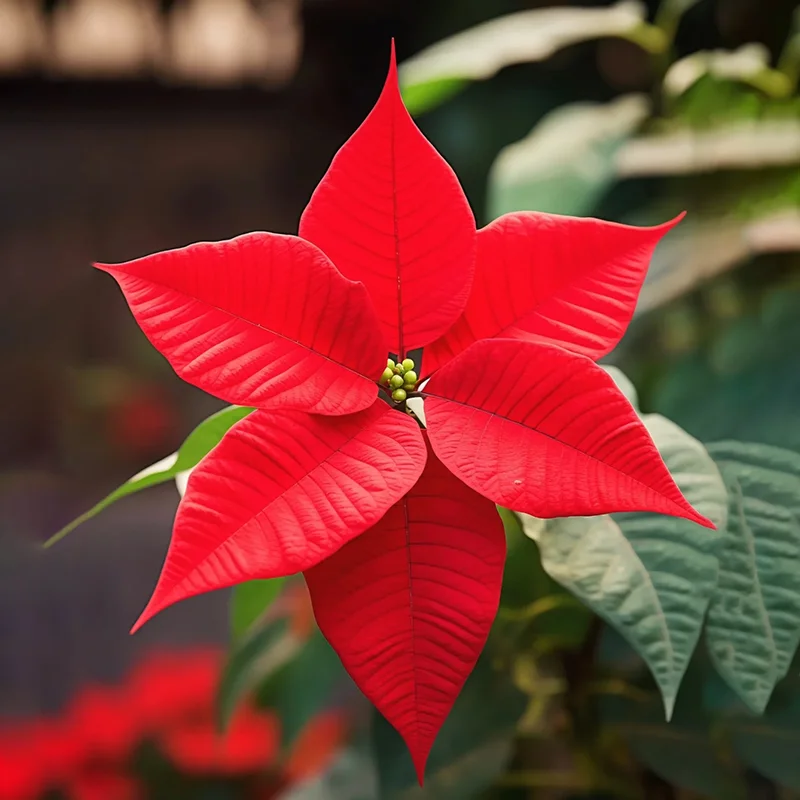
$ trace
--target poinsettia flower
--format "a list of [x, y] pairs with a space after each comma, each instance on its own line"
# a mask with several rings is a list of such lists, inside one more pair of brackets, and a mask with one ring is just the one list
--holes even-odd
[[[257, 232], [224, 242], [199, 244], [104, 268], [118, 281], [141, 328], [181, 377], [221, 399], [257, 409], [235, 425], [192, 473], [176, 517], [170, 549], [154, 595], [133, 630], [172, 602], [255, 578], [305, 573], [319, 625], [362, 690], [405, 737], [422, 781], [429, 748], [483, 647], [498, 606], [506, 543], [495, 504], [542, 518], [639, 510], [676, 515], [713, 527], [685, 501], [631, 405], [595, 361], [616, 346], [632, 316], [650, 257], [660, 239], [678, 220], [650, 229], [535, 213], [508, 214], [479, 231], [454, 172], [418, 130], [402, 103], [393, 54], [388, 79], [374, 110], [339, 151], [301, 218], [298, 237]], [[407, 397], [425, 398], [426, 432], [406, 407]], [[420, 369], [407, 356], [422, 348]]]

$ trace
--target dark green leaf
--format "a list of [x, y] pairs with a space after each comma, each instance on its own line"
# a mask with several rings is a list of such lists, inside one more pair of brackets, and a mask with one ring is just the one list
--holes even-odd
[[330, 703], [335, 688], [349, 680], [336, 653], [316, 627], [311, 636], [293, 658], [260, 682], [257, 692], [259, 703], [275, 710], [281, 719], [283, 746], [288, 749], [308, 723]]
[[763, 711], [777, 681], [785, 675], [800, 640], [800, 483], [800, 454], [764, 445], [724, 441], [708, 448], [720, 467], [729, 488], [730, 500], [729, 521], [722, 540], [719, 581], [708, 613], [707, 640], [710, 653], [720, 675], [757, 714]]
[[[660, 515], [630, 514], [618, 516], [619, 522], [609, 516], [565, 518], [545, 522], [521, 515], [525, 531], [538, 542], [545, 570], [618, 631], [646, 661], [662, 692], [666, 714], [670, 715], [682, 677], [700, 635], [704, 614], [715, 585], [717, 536], [694, 523]], [[643, 419], [666, 463], [689, 502], [717, 523], [724, 526], [727, 509], [727, 494], [718, 470], [702, 444], [660, 415], [645, 415]]]
[[781, 684], [776, 691], [765, 714], [759, 718], [740, 713], [726, 725], [725, 729], [735, 754], [742, 763], [774, 781], [796, 791], [800, 791], [800, 760], [798, 756], [800, 749], [800, 680], [795, 676]]
[[400, 736], [377, 711], [373, 718], [373, 739], [377, 758], [382, 799], [395, 800], [470, 800], [479, 796], [505, 769], [511, 755], [516, 725], [525, 710], [526, 697], [512, 685], [508, 676], [492, 669], [490, 653], [484, 652], [438, 735], [428, 762], [424, 789], [420, 788], [406, 747]]
[[248, 696], [270, 675], [276, 672], [299, 653], [303, 642], [291, 633], [288, 622], [284, 619], [277, 619], [256, 628], [233, 646], [224, 669], [218, 689], [216, 701], [216, 718], [218, 727], [223, 731], [230, 721], [239, 703]]
[[230, 406], [211, 416], [198, 425], [187, 438], [177, 452], [165, 458], [134, 476], [103, 499], [90, 509], [56, 533], [45, 544], [46, 548], [59, 541], [81, 524], [92, 518], [118, 500], [148, 488], [174, 479], [181, 473], [191, 469], [216, 445], [231, 426], [251, 412], [250, 408]]
[[741, 778], [721, 759], [711, 732], [711, 719], [703, 712], [702, 697], [703, 675], [707, 668], [692, 665], [683, 684], [672, 721], [665, 722], [658, 702], [636, 701], [623, 696], [603, 697], [599, 707], [604, 725], [613, 725], [622, 736], [636, 760], [669, 783], [716, 800], [736, 800], [744, 796]]

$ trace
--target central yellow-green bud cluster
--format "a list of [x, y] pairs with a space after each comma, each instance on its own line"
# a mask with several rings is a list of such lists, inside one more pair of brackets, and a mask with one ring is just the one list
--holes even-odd
[[390, 390], [392, 398], [395, 402], [400, 403], [406, 400], [408, 392], [414, 389], [418, 380], [418, 376], [414, 370], [415, 365], [413, 360], [407, 358], [400, 362], [396, 363], [391, 359], [387, 359], [387, 366], [380, 379], [380, 384]]

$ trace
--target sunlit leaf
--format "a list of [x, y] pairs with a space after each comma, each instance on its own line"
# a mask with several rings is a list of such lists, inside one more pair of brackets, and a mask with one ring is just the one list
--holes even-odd
[[440, 41], [418, 53], [400, 65], [400, 82], [411, 113], [419, 113], [433, 106], [431, 88], [425, 93], [421, 87], [441, 85], [444, 81], [463, 82], [488, 79], [505, 66], [517, 63], [543, 61], [562, 48], [584, 41], [607, 37], [628, 37], [657, 50], [665, 44], [656, 36], [641, 37], [645, 16], [644, 5], [634, 0], [624, 0], [606, 8], [563, 7], [523, 11], [494, 19]]
[[619, 148], [646, 118], [649, 112], [649, 102], [644, 95], [626, 95], [607, 104], [579, 103], [559, 107], [540, 122], [527, 137], [506, 147], [500, 152], [491, 169], [489, 177], [488, 216], [493, 219], [509, 212], [528, 210], [576, 216], [591, 214], [606, 191], [617, 179], [615, 155]]
[[[742, 263], [748, 259], [760, 254], [800, 251], [800, 210], [787, 207], [785, 209], [758, 215], [744, 222], [732, 215], [695, 219], [690, 215], [664, 242], [655, 252], [639, 298], [636, 313], [640, 314], [651, 311], [692, 290], [699, 284]], [[800, 135], [798, 141], [798, 160], [800, 160]]]
[[216, 446], [230, 427], [251, 412], [251, 408], [230, 406], [209, 417], [194, 429], [177, 452], [170, 455], [137, 474], [90, 509], [50, 538], [45, 546], [50, 546], [61, 539], [81, 524], [90, 519], [118, 500], [147, 488], [172, 480], [181, 473], [191, 469], [209, 452]]
[[685, 129], [662, 133], [656, 133], [630, 140], [616, 154], [617, 175], [621, 178], [691, 174], [724, 169], [755, 169], [800, 163], [800, 121], [789, 119], [744, 120], [703, 130]]
[[405, 106], [412, 115], [418, 115], [441, 104], [460, 92], [468, 85], [468, 81], [461, 78], [442, 78], [420, 83], [412, 84], [402, 87], [402, 95]]
[[771, 57], [769, 50], [762, 43], [748, 43], [735, 50], [698, 51], [675, 62], [671, 65], [664, 78], [664, 90], [671, 95], [679, 95], [685, 92], [703, 76], [710, 75], [719, 80], [737, 81], [776, 97], [785, 97], [792, 92], [792, 84], [788, 76], [777, 70], [771, 69], [769, 65]]
[[710, 654], [720, 675], [755, 712], [763, 711], [777, 682], [785, 675], [800, 640], [800, 455], [784, 449], [749, 443], [725, 442], [710, 446], [710, 452], [717, 462], [728, 485], [730, 500], [728, 523], [721, 541], [719, 581], [709, 609], [706, 636]]

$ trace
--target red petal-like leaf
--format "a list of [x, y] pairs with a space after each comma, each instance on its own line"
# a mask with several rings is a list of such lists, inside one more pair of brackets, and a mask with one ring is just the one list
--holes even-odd
[[340, 149], [301, 218], [299, 235], [319, 246], [347, 277], [365, 283], [379, 312], [390, 350], [400, 355], [435, 340], [446, 331], [464, 309], [474, 269], [476, 231], [474, 218], [455, 174], [418, 129], [405, 108], [399, 91], [393, 47], [389, 74], [381, 96], [366, 120]]
[[318, 624], [358, 686], [404, 737], [422, 783], [427, 757], [437, 734], [483, 648], [498, 607], [505, 554], [505, 535], [494, 504], [471, 490], [447, 470], [432, 452], [418, 484], [373, 527], [305, 574]]
[[653, 251], [661, 238], [679, 222], [683, 215], [661, 226], [642, 228], [587, 218], [576, 218], [532, 212], [506, 214], [479, 231], [476, 268], [471, 296], [463, 314], [444, 336], [425, 349], [423, 365], [426, 376], [478, 340], [493, 337], [548, 341], [597, 360], [615, 347], [629, 325]]
[[713, 524], [690, 506], [672, 479], [644, 425], [608, 373], [587, 358], [550, 344], [495, 339], [479, 341], [436, 373], [426, 386], [425, 412], [431, 445], [438, 458], [469, 486], [500, 505], [541, 518], [590, 515], [627, 511], [649, 511], [683, 517], [713, 528]]
[[343, 277], [319, 249], [296, 237], [265, 233], [252, 233], [219, 243], [202, 243], [117, 265], [97, 265], [117, 280], [140, 327], [183, 379], [228, 402], [245, 406], [294, 409], [332, 415], [356, 412], [369, 407], [376, 397], [375, 381], [385, 367], [387, 350], [377, 318], [365, 288]]
[[378, 401], [372, 407], [356, 414], [332, 418], [293, 412], [255, 411], [231, 428], [219, 444], [193, 471], [177, 514], [167, 558], [153, 596], [133, 630], [167, 606], [193, 595], [250, 580], [288, 575], [308, 569], [377, 522], [416, 482], [426, 462], [426, 449], [419, 427], [411, 418]]

